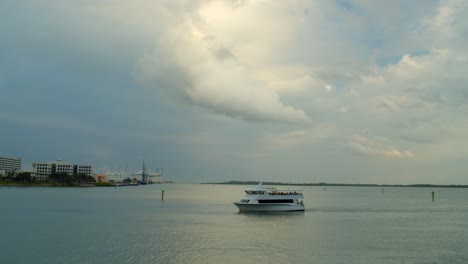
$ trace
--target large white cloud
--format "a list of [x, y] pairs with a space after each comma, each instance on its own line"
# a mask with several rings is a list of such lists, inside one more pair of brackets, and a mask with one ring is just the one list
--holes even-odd
[[[290, 28], [280, 28], [281, 22], [273, 25], [255, 17], [255, 11], [261, 11], [261, 4], [251, 4], [247, 3], [238, 5], [226, 1], [224, 2], [210, 2], [196, 7], [188, 14], [181, 15], [176, 19], [170, 19], [171, 23], [166, 24], [164, 30], [160, 31], [155, 49], [142, 57], [137, 68], [139, 78], [150, 80], [150, 84], [176, 93], [188, 101], [202, 107], [221, 114], [250, 121], [296, 123], [307, 123], [311, 121], [310, 117], [302, 110], [283, 103], [278, 93], [268, 85], [267, 81], [257, 78], [255, 74], [258, 64], [253, 62], [258, 60], [265, 61], [274, 52], [278, 52], [278, 42], [285, 42], [291, 38], [287, 35]], [[270, 32], [273, 28], [279, 32]]]

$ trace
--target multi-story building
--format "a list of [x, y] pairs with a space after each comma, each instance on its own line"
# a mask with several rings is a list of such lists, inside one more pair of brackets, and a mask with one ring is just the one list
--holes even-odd
[[37, 162], [32, 163], [31, 173], [34, 178], [35, 176], [37, 180], [44, 180], [52, 174], [55, 173], [66, 173], [70, 175], [77, 174], [85, 174], [89, 176], [93, 176], [93, 167], [89, 165], [84, 165], [72, 164], [68, 162], [61, 160], [56, 160], [58, 161], [46, 162], [43, 163]]
[[6, 174], [11, 172], [15, 173], [21, 171], [21, 158], [14, 158], [0, 157], [0, 174], [1, 176], [5, 176]]

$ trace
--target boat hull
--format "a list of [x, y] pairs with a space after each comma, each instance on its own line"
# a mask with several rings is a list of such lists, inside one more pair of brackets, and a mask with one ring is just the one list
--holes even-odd
[[237, 206], [240, 212], [278, 212], [299, 211], [303, 211], [305, 210], [303, 205], [297, 204], [251, 204], [239, 203], [235, 202], [234, 204]]

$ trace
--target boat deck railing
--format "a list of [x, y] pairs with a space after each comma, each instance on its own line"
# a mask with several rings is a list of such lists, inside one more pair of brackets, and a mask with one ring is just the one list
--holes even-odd
[[267, 192], [268, 194], [273, 195], [302, 195], [303, 190], [274, 190], [276, 191], [271, 191]]
[[246, 190], [244, 191], [248, 194], [261, 194], [278, 195], [302, 195], [302, 190]]

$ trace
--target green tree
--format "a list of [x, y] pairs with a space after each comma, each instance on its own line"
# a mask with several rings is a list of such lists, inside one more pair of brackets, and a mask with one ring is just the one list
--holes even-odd
[[87, 176], [87, 183], [92, 183], [96, 182], [94, 178], [95, 177], [89, 176]]
[[86, 183], [87, 179], [88, 176], [86, 174], [80, 173], [79, 175], [78, 173], [78, 178], [80, 183]]
[[49, 176], [49, 180], [56, 183], [65, 183], [65, 182], [68, 178], [69, 177], [68, 173], [64, 172], [59, 172], [61, 173], [53, 173]]
[[12, 181], [14, 180], [14, 172], [9, 171], [9, 172], [6, 173], [6, 179]]
[[18, 173], [15, 178], [15, 181], [22, 182], [31, 182], [32, 180], [31, 174], [28, 172], [20, 172], [22, 173]]
[[74, 182], [74, 177], [73, 175], [69, 175], [67, 172], [65, 176], [64, 174], [64, 183], [68, 185], [72, 185]]

